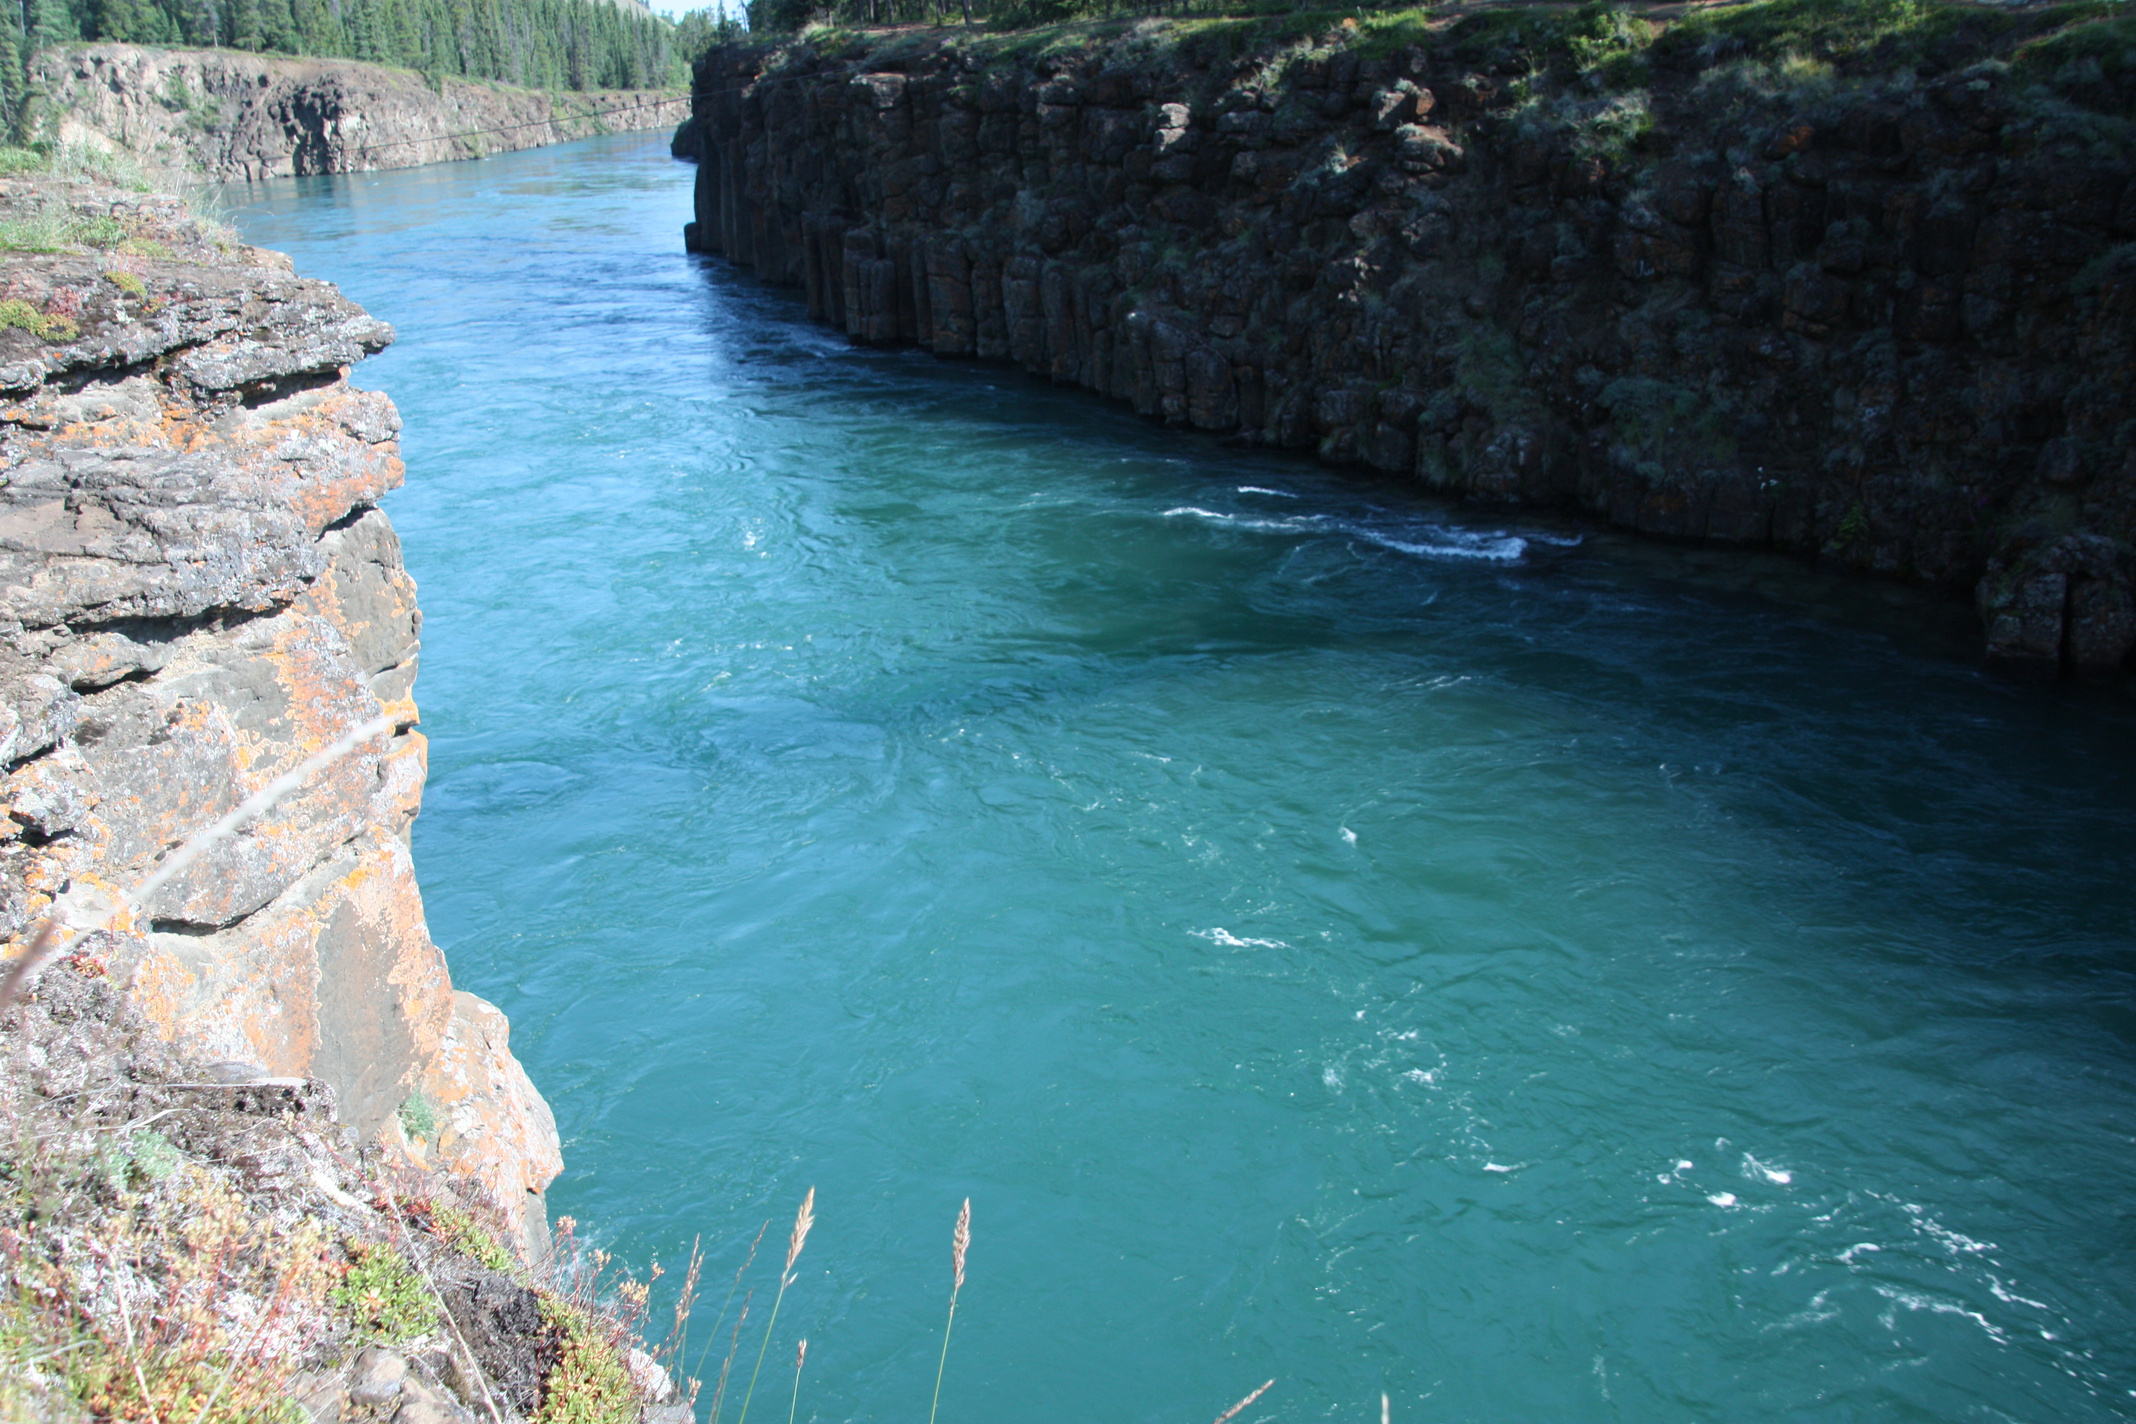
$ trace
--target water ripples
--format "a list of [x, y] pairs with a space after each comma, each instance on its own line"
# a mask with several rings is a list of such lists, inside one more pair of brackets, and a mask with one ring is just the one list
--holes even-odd
[[1225, 450], [1001, 370], [849, 347], [782, 294], [676, 252], [691, 174], [629, 136], [447, 167], [272, 186], [240, 223], [397, 325], [402, 343], [358, 372], [401, 404], [410, 484], [390, 502], [427, 610], [420, 684], [433, 778], [414, 840], [432, 925], [460, 981], [511, 1014], [514, 1046], [557, 1109], [570, 1168], [552, 1198], [629, 1256], [676, 1260], [700, 1232], [729, 1272], [759, 1223], [819, 1188], [817, 1233], [780, 1321], [812, 1339], [803, 1408], [829, 1420], [903, 1418], [932, 1386], [951, 1217], [969, 1194], [976, 1232], [943, 1417], [1205, 1419], [1273, 1373], [1267, 1417], [1369, 1418], [1384, 1388], [1399, 1419], [2125, 1419], [2136, 1400], [2136, 1245], [2124, 1230], [2136, 1160], [2136, 736], [2124, 704], [2000, 685], [1912, 634], [1935, 609], [1759, 560], [1639, 546], [1531, 516], [1478, 515], [1269, 455]]

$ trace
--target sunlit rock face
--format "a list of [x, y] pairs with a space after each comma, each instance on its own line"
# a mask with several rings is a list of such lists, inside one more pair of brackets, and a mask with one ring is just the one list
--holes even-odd
[[[531, 1246], [545, 1237], [542, 1193], [561, 1165], [553, 1118], [511, 1053], [502, 1014], [454, 985], [428, 929], [407, 842], [424, 786], [425, 748], [413, 695], [421, 618], [392, 525], [376, 501], [403, 481], [392, 401], [349, 385], [350, 366], [391, 341], [391, 329], [275, 254], [233, 244], [167, 199], [23, 181], [0, 192], [0, 206], [62, 202], [122, 223], [128, 243], [107, 255], [14, 256], [1, 296], [21, 320], [0, 332], [0, 758], [0, 927], [14, 953], [46, 918], [89, 931], [77, 951], [120, 981], [187, 1056], [329, 1083], [347, 1125], [425, 1165], [476, 1178], [522, 1221]], [[390, 728], [329, 765], [133, 908], [120, 898], [180, 844], [352, 729], [382, 718]]]
[[104, 43], [39, 51], [32, 62], [46, 97], [36, 136], [51, 142], [118, 146], [156, 168], [203, 173], [219, 181], [400, 168], [541, 146], [609, 132], [673, 126], [687, 106], [678, 95], [646, 91], [549, 92], [443, 78], [349, 60], [271, 57], [230, 50], [185, 50]]

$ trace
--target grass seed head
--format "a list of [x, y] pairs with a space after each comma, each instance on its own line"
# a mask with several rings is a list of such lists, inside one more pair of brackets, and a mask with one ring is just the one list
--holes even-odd
[[1276, 1380], [1272, 1379], [1262, 1385], [1217, 1418], [1214, 1424], [1226, 1424], [1250, 1406], [1272, 1387]]
[[790, 1272], [803, 1247], [806, 1237], [813, 1225], [813, 1208], [814, 1190], [812, 1186], [808, 1191], [800, 1208], [791, 1236], [784, 1270]]
[[953, 1236], [953, 1256], [954, 1288], [960, 1290], [964, 1283], [966, 1255], [970, 1241], [970, 1203], [967, 1197], [962, 1205]]

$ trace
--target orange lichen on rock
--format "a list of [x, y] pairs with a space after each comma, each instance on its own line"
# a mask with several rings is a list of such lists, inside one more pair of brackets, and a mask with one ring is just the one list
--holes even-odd
[[[553, 1118], [510, 1052], [502, 1014], [454, 986], [428, 929], [406, 837], [420, 803], [427, 756], [413, 696], [420, 616], [394, 531], [376, 501], [402, 482], [398, 416], [387, 396], [348, 385], [349, 366], [391, 339], [390, 329], [270, 254], [199, 245], [136, 267], [147, 302], [103, 278], [90, 257], [14, 256], [3, 275], [9, 292], [72, 294], [75, 339], [60, 347], [12, 327], [0, 339], [0, 803], [0, 956], [17, 954], [44, 917], [92, 936], [82, 950], [106, 964], [156, 1029], [198, 1059], [330, 1084], [342, 1119], [370, 1141], [405, 1148], [395, 1113], [419, 1092], [442, 1106], [446, 1128], [426, 1155], [477, 1182], [522, 1219], [528, 1244], [546, 1237], [540, 1196], [561, 1166]], [[384, 717], [393, 730], [333, 762], [134, 907], [126, 894], [189, 838], [352, 729]]]
[[561, 1148], [553, 1114], [509, 1049], [509, 1022], [500, 1010], [469, 992], [453, 993], [453, 1013], [445, 1039], [420, 1088], [438, 1108], [439, 1125], [430, 1164], [481, 1181], [499, 1203], [519, 1204], [527, 1222], [529, 1255], [539, 1255], [545, 1246], [545, 1216], [536, 1208], [549, 1182], [562, 1170]]

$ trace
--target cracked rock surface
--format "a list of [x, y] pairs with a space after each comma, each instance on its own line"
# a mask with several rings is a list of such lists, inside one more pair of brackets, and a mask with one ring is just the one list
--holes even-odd
[[[421, 613], [380, 498], [403, 480], [392, 401], [349, 384], [350, 366], [392, 341], [392, 331], [324, 283], [296, 277], [285, 257], [239, 245], [171, 200], [84, 183], [0, 179], [0, 211], [61, 210], [114, 222], [127, 235], [114, 248], [7, 255], [0, 294], [19, 321], [0, 329], [0, 936], [12, 954], [45, 918], [85, 931], [145, 1019], [194, 1058], [261, 1065], [268, 1073], [327, 1083], [347, 1127], [424, 1167], [470, 1176], [508, 1208], [537, 1252], [547, 1227], [541, 1195], [562, 1164], [552, 1115], [511, 1053], [503, 1014], [454, 985], [428, 930], [407, 844], [426, 769], [413, 696]], [[187, 838], [350, 729], [384, 716], [394, 728], [330, 766], [161, 888], [136, 916], [118, 897]], [[409, 1139], [396, 1110], [419, 1094], [432, 1106], [433, 1136]]]

